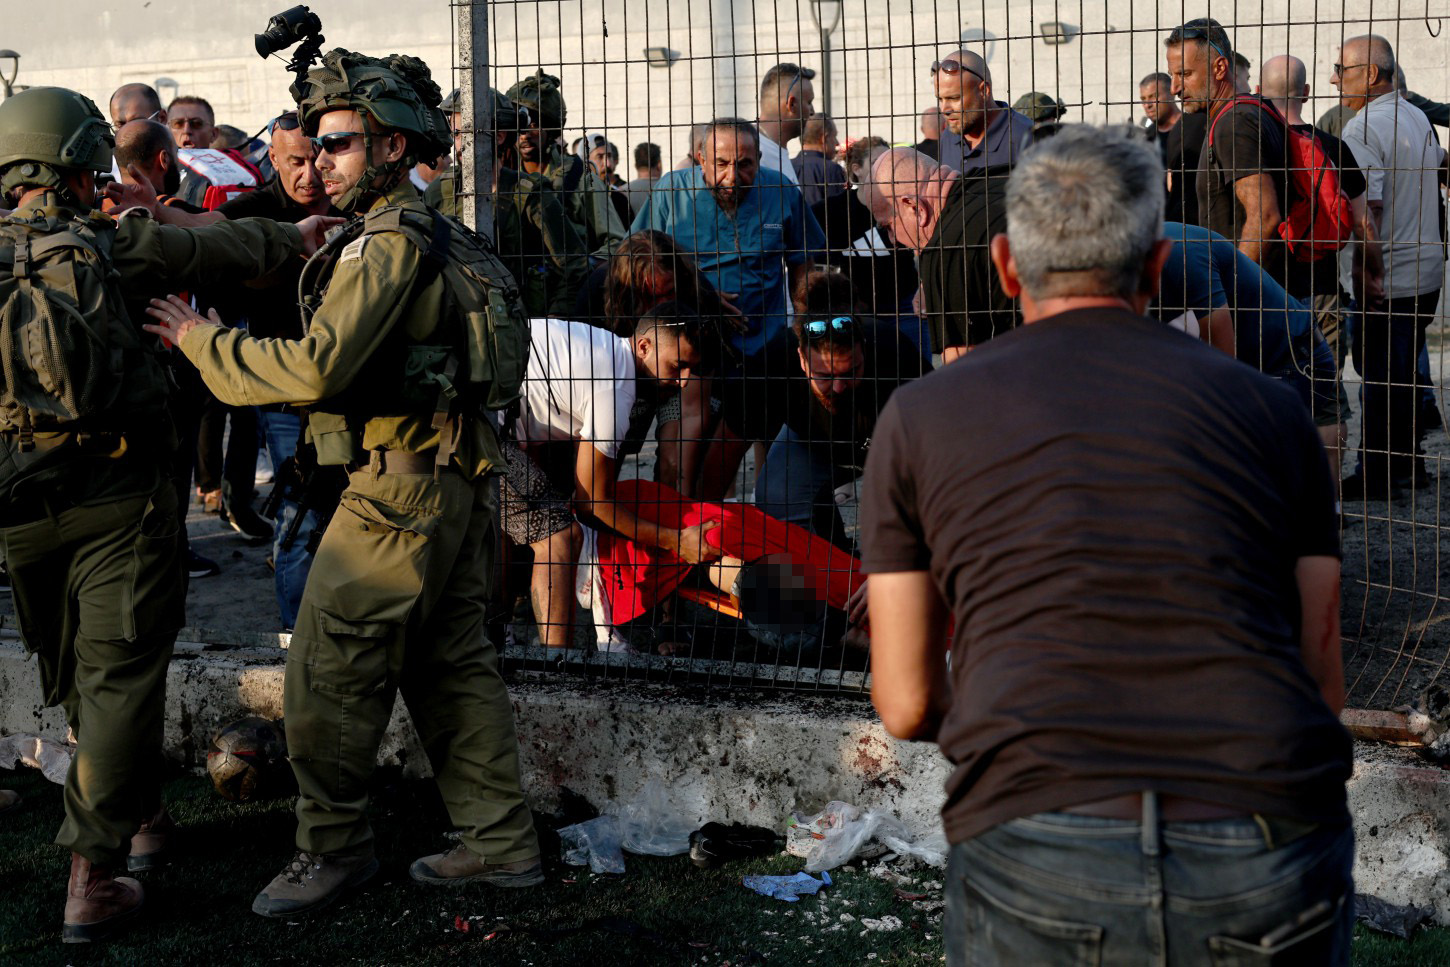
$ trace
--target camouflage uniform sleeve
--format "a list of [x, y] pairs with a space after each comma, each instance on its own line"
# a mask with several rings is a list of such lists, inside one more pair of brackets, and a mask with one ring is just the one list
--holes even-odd
[[586, 193], [590, 209], [590, 223], [598, 245], [594, 255], [607, 259], [628, 234], [610, 199], [611, 190], [596, 174], [592, 166], [586, 165], [586, 170], [580, 194]]
[[550, 282], [551, 293], [547, 309], [550, 315], [560, 318], [566, 318], [573, 313], [577, 294], [587, 280], [590, 270], [586, 244], [565, 210], [556, 193], [544, 186], [529, 192], [522, 200], [524, 215], [535, 225], [543, 239], [552, 268]]
[[301, 340], [253, 339], [242, 330], [203, 326], [188, 332], [180, 347], [218, 399], [231, 405], [312, 404], [338, 394], [354, 380], [409, 307], [408, 290], [419, 268], [422, 253], [400, 233], [382, 233], [362, 237], [342, 250], [323, 301], [311, 320], [307, 333]]
[[302, 254], [302, 237], [295, 226], [257, 218], [223, 221], [197, 228], [166, 226], [144, 217], [123, 217], [118, 224], [112, 256], [121, 278], [123, 291], [128, 298], [144, 298], [158, 293], [159, 287], [191, 287], [260, 277], [279, 269], [291, 258]]

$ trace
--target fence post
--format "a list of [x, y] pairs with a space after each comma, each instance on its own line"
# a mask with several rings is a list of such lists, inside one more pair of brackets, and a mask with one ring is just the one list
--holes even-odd
[[492, 101], [489, 96], [488, 23], [488, 0], [458, 0], [455, 4], [460, 84], [460, 108], [462, 115], [459, 161], [460, 169], [456, 183], [461, 219], [476, 231], [492, 239], [494, 235], [494, 213], [492, 192], [494, 155]]

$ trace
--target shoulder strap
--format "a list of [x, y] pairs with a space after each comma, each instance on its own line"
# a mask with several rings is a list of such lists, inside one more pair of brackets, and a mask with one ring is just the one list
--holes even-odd
[[1235, 108], [1243, 104], [1249, 104], [1257, 107], [1269, 113], [1282, 123], [1283, 119], [1273, 107], [1260, 98], [1253, 95], [1238, 95], [1214, 118], [1210, 126], [1208, 136], [1208, 146], [1212, 147], [1214, 133], [1219, 122]]

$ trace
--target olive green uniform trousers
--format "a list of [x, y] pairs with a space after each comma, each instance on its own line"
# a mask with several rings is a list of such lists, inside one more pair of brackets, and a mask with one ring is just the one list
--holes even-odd
[[485, 597], [494, 554], [496, 495], [485, 477], [469, 480], [452, 468], [438, 474], [355, 471], [318, 548], [287, 658], [284, 703], [290, 760], [299, 785], [297, 847], [312, 853], [357, 853], [371, 850], [372, 833], [365, 815], [368, 782], [399, 689], [402, 693], [431, 764], [446, 808], [465, 845], [491, 863], [533, 858], [540, 849], [521, 790], [512, 705], [499, 671], [496, 651], [482, 634]]
[[0, 528], [17, 616], [26, 647], [38, 656], [45, 705], [61, 705], [78, 744], [63, 789], [66, 817], [55, 842], [102, 866], [124, 864], [132, 835], [158, 808], [166, 674], [176, 636], [183, 622], [186, 585], [184, 543], [174, 486], [165, 478], [148, 494], [77, 506], [56, 495], [35, 519]]

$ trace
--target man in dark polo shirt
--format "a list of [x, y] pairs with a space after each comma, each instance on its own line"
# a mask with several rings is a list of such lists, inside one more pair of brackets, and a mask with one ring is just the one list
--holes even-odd
[[933, 63], [931, 70], [934, 88], [944, 124], [937, 147], [936, 160], [958, 172], [1013, 163], [1033, 129], [1033, 121], [993, 96], [991, 70], [981, 55], [965, 50], [956, 50]]
[[[125, 194], [125, 203], [148, 204], [159, 221], [191, 227], [218, 220], [257, 217], [294, 224], [312, 215], [341, 216], [325, 193], [322, 179], [314, 164], [315, 149], [298, 124], [296, 111], [287, 111], [271, 122], [269, 156], [277, 176], [256, 191], [235, 197], [212, 212], [199, 213], [155, 204], [155, 199]], [[253, 338], [299, 338], [303, 335], [297, 299], [298, 283], [305, 260], [297, 259], [270, 277], [227, 291], [228, 321], [244, 322]], [[272, 526], [277, 599], [283, 628], [293, 627], [312, 556], [306, 548], [317, 519], [311, 512], [297, 528], [287, 548], [281, 544], [299, 510], [295, 501], [283, 500]], [[300, 433], [300, 414], [291, 407], [271, 405], [259, 408], [259, 421], [274, 466], [280, 468], [287, 459], [294, 457]]]
[[896, 241], [917, 253], [920, 273], [922, 314], [926, 317], [934, 351], [948, 364], [971, 348], [1017, 325], [1020, 317], [1014, 300], [1003, 292], [998, 276], [992, 269], [988, 246], [992, 237], [1005, 230], [1005, 183], [1010, 170], [1005, 166], [960, 173], [909, 148], [895, 148], [882, 154], [872, 167], [872, 185], [888, 209], [884, 220]]
[[995, 339], [938, 375], [898, 389], [878, 420], [862, 486], [863, 571], [868, 572], [874, 699], [886, 728], [897, 737], [937, 741], [954, 766], [942, 815], [951, 847], [944, 932], [949, 964], [1139, 963], [1204, 964], [1212, 953], [1264, 962], [1347, 965], [1353, 916], [1353, 841], [1344, 786], [1351, 769], [1350, 739], [1338, 720], [1344, 689], [1338, 630], [1339, 549], [1329, 470], [1311, 420], [1290, 389], [1143, 314], [1171, 246], [1161, 236], [1162, 168], [1152, 147], [1127, 132], [1072, 126], [1023, 154], [1008, 186], [1008, 232], [991, 243], [1006, 291], [1021, 297], [1025, 326]]

